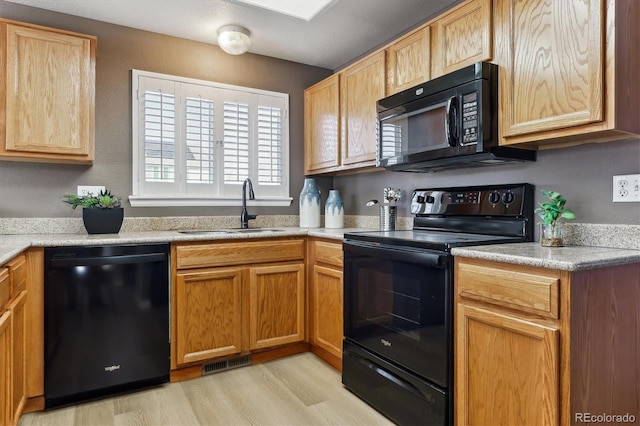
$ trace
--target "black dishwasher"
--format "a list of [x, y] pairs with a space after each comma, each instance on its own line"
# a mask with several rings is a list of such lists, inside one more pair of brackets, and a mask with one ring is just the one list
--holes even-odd
[[45, 409], [70, 403], [166, 382], [169, 378], [170, 363], [169, 312], [169, 244], [132, 244], [45, 248], [45, 286], [44, 291], [45, 313]]

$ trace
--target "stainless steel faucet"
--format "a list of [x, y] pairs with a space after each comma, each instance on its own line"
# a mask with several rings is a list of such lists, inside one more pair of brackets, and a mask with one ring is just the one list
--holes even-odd
[[252, 183], [250, 179], [246, 178], [243, 184], [242, 191], [242, 201], [241, 224], [241, 228], [244, 229], [248, 228], [248, 221], [251, 220], [256, 219], [257, 215], [252, 215], [247, 212], [246, 204], [247, 196], [247, 183], [249, 188], [249, 199], [254, 201], [255, 196]]

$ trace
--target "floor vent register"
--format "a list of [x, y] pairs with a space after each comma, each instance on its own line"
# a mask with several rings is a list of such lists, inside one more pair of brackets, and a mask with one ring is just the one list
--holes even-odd
[[249, 365], [251, 365], [251, 355], [246, 355], [240, 357], [226, 360], [208, 363], [202, 366], [202, 375], [211, 374], [220, 372]]

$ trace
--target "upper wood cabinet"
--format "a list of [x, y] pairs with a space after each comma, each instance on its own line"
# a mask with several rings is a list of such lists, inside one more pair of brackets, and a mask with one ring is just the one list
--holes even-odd
[[375, 160], [377, 140], [377, 117], [376, 102], [385, 96], [386, 83], [385, 78], [385, 54], [383, 50], [353, 65], [340, 73], [340, 108], [341, 130], [341, 162], [344, 169], [375, 165]]
[[319, 171], [335, 168], [340, 164], [339, 133], [339, 76], [335, 74], [305, 90], [304, 98], [305, 110], [304, 143], [304, 158], [305, 174], [312, 174]]
[[315, 174], [341, 171], [374, 166], [377, 140], [377, 120], [376, 101], [385, 96], [385, 51], [380, 51], [309, 88], [305, 92], [305, 174]]
[[480, 61], [489, 61], [493, 59], [492, 40], [493, 36], [492, 21], [492, 0], [471, 0], [438, 17], [431, 25], [432, 30], [431, 37], [432, 42], [431, 71], [431, 79]]
[[425, 27], [414, 32], [394, 43], [385, 50], [386, 54], [386, 65], [387, 69], [386, 82], [386, 96], [394, 94], [426, 81], [430, 79], [431, 59], [431, 48], [430, 27]]
[[500, 65], [499, 85], [500, 95], [499, 118], [502, 145], [528, 143], [539, 146], [562, 142], [589, 141], [621, 138], [640, 133], [639, 106], [640, 86], [637, 82], [637, 70], [640, 63], [640, 55], [637, 45], [640, 35], [637, 23], [640, 18], [640, 3], [633, 0], [589, 0], [585, 1], [537, 0], [525, 1], [495, 0], [495, 62]]
[[96, 37], [6, 20], [0, 20], [0, 49], [2, 56], [0, 66], [0, 107], [3, 111], [4, 120], [0, 120], [0, 131], [2, 138], [0, 145], [0, 158], [11, 160], [59, 162], [90, 164], [94, 158], [94, 122]]

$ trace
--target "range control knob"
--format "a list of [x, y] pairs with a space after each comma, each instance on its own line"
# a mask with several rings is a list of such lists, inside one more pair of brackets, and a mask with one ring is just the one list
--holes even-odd
[[489, 198], [488, 198], [490, 203], [494, 204], [498, 203], [501, 199], [501, 195], [497, 192], [493, 192], [489, 194]]
[[505, 192], [502, 197], [502, 200], [504, 204], [510, 204], [514, 202], [515, 196], [512, 192]]

